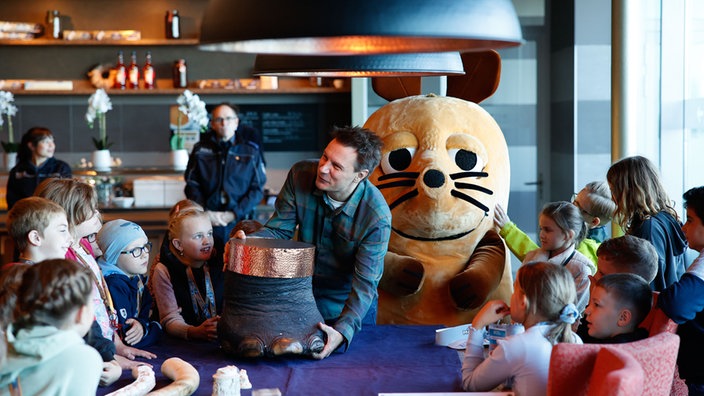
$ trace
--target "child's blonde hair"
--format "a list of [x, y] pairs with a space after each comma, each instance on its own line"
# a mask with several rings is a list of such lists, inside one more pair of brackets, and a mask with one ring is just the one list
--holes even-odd
[[17, 296], [17, 303], [14, 313], [16, 329], [27, 328], [40, 325], [48, 325], [60, 328], [64, 326], [71, 314], [81, 307], [89, 303], [93, 285], [91, 276], [84, 267], [75, 262], [65, 259], [55, 259], [53, 260], [46, 260], [28, 267], [24, 272]]
[[580, 317], [574, 305], [576, 301], [577, 295], [574, 279], [569, 271], [563, 266], [547, 262], [531, 262], [519, 267], [516, 277], [518, 284], [525, 295], [528, 304], [526, 309], [535, 314], [557, 324], [545, 337], [553, 344], [560, 342], [574, 343], [576, 338], [572, 332], [572, 323]]
[[39, 197], [28, 197], [17, 201], [7, 215], [7, 224], [8, 232], [20, 252], [24, 251], [28, 246], [28, 234], [35, 229], [41, 237], [44, 237], [44, 232], [49, 225], [50, 221], [57, 215], [61, 215], [66, 216], [64, 209], [56, 203], [45, 198]]
[[651, 161], [641, 156], [632, 156], [620, 160], [611, 165], [607, 173], [607, 180], [611, 188], [614, 200], [617, 206], [615, 213], [616, 220], [623, 230], [629, 232], [631, 226], [637, 224], [662, 211], [667, 212], [679, 221], [677, 213], [663, 186], [657, 169]]
[[588, 227], [582, 216], [578, 207], [566, 201], [558, 201], [545, 204], [540, 214], [553, 220], [560, 229], [564, 232], [573, 231], [574, 235], [573, 240], [576, 247], [586, 236], [588, 231]]
[[616, 203], [612, 200], [611, 191], [606, 181], [594, 181], [587, 184], [584, 188], [588, 201], [587, 206], [589, 207], [583, 209], [587, 210], [589, 215], [600, 219], [600, 225], [604, 225], [612, 220], [616, 209]]

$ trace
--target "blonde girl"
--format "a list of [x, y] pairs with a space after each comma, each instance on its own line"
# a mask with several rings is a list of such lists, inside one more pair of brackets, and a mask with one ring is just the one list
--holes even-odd
[[[549, 363], [552, 347], [559, 342], [582, 343], [578, 336], [572, 332], [572, 324], [578, 319], [579, 314], [575, 306], [576, 290], [570, 273], [563, 267], [546, 262], [526, 263], [518, 270], [511, 299], [510, 306], [499, 300], [488, 301], [475, 317], [469, 330], [468, 340], [462, 367], [462, 388], [467, 391], [489, 391], [502, 384], [508, 384], [517, 396], [546, 395]], [[496, 347], [485, 360], [483, 344], [486, 326], [502, 319], [509, 314], [514, 322], [523, 324], [525, 331], [500, 341]]]
[[589, 299], [589, 275], [595, 274], [596, 268], [592, 261], [574, 248], [584, 239], [587, 233], [587, 226], [583, 219], [577, 206], [565, 201], [559, 201], [546, 204], [543, 208], [539, 217], [539, 236], [542, 247], [528, 253], [523, 262], [523, 264], [534, 261], [546, 261], [565, 268], [572, 274], [577, 292], [577, 298], [576, 305], [580, 313], [585, 309]]
[[8, 327], [7, 338], [9, 347], [7, 360], [0, 370], [0, 388], [10, 390], [9, 394], [25, 394], [80, 395], [95, 394], [101, 375], [102, 359], [97, 351], [84, 343], [82, 337], [87, 333], [93, 322], [93, 305], [90, 300], [93, 283], [90, 274], [77, 263], [64, 259], [42, 261], [37, 264], [25, 267], [17, 292], [13, 326]]
[[181, 209], [172, 215], [169, 221], [168, 242], [168, 250], [162, 250], [152, 275], [152, 285], [161, 323], [167, 333], [186, 339], [196, 339], [213, 340], [217, 339], [217, 324], [222, 307], [223, 284], [222, 263], [222, 256], [215, 253], [212, 225], [206, 212], [200, 209], [191, 207]]
[[650, 283], [653, 290], [659, 291], [679, 280], [685, 270], [685, 255], [687, 248], [686, 238], [682, 231], [678, 216], [663, 186], [658, 172], [654, 164], [646, 158], [641, 156], [634, 156], [625, 158], [613, 164], [607, 172], [607, 178], [616, 206], [615, 220], [627, 234], [645, 239], [652, 243], [658, 254], [658, 269], [655, 279]]

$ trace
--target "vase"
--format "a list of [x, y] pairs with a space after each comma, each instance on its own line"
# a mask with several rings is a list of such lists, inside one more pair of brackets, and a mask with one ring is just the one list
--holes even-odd
[[184, 149], [180, 149], [176, 150], [171, 150], [171, 164], [175, 170], [185, 170], [188, 164], [189, 156], [188, 150]]
[[17, 161], [17, 152], [8, 152], [4, 153], [4, 161], [5, 169], [9, 171], [16, 165]]
[[106, 172], [111, 170], [112, 161], [109, 149], [104, 149], [102, 150], [97, 150], [93, 151], [92, 156], [93, 168], [97, 171], [102, 172]]

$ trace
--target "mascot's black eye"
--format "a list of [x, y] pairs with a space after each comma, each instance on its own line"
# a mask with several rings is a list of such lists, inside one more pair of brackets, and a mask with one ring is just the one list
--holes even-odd
[[480, 158], [474, 152], [462, 149], [452, 149], [447, 152], [459, 168], [465, 171], [480, 170], [483, 165]]
[[385, 154], [384, 155], [381, 161], [381, 165], [382, 169], [385, 174], [393, 173], [405, 170], [411, 165], [416, 149], [414, 148], [401, 148]]

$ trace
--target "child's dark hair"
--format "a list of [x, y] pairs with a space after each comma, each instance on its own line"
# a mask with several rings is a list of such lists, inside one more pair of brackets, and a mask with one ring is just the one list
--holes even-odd
[[16, 329], [27, 328], [39, 325], [48, 325], [61, 328], [69, 317], [79, 308], [89, 303], [93, 285], [91, 276], [84, 267], [75, 262], [64, 259], [46, 260], [28, 267], [24, 273], [17, 295], [17, 303], [14, 313], [14, 317]]
[[519, 268], [516, 277], [518, 284], [525, 295], [528, 305], [528, 309], [533, 313], [539, 315], [556, 324], [545, 337], [553, 344], [560, 342], [574, 343], [576, 338], [572, 332], [572, 323], [580, 317], [574, 305], [577, 298], [575, 282], [570, 272], [563, 266], [547, 262], [533, 262], [525, 264]]
[[556, 202], [547, 203], [542, 209], [541, 214], [553, 220], [559, 228], [565, 232], [572, 231], [574, 232], [574, 236], [573, 240], [576, 247], [586, 236], [588, 232], [588, 227], [582, 216], [578, 207], [566, 201], [558, 201]]
[[625, 308], [631, 311], [632, 319], [632, 323], [636, 326], [642, 322], [651, 310], [652, 306], [653, 295], [648, 282], [640, 276], [632, 273], [619, 273], [602, 276], [597, 282], [595, 286], [602, 288], [608, 293], [613, 296], [616, 303], [619, 308]]
[[654, 280], [658, 269], [658, 255], [656, 250], [652, 243], [647, 240], [631, 235], [624, 235], [624, 236], [608, 239], [601, 243], [596, 252], [597, 256], [610, 262], [619, 273], [632, 273], [638, 275], [650, 283]]
[[9, 324], [14, 323], [14, 309], [17, 304], [17, 296], [18, 290], [21, 284], [24, 273], [32, 264], [16, 263], [0, 272], [0, 330], [5, 330]]
[[692, 188], [685, 192], [683, 196], [685, 208], [689, 208], [693, 210], [699, 219], [704, 222], [704, 186]]
[[38, 144], [38, 143], [45, 139], [49, 138], [53, 138], [53, 134], [49, 129], [45, 127], [38, 127], [33, 127], [23, 134], [20, 145], [18, 151], [18, 161], [31, 161], [33, 154], [29, 146], [30, 142], [35, 148]]

